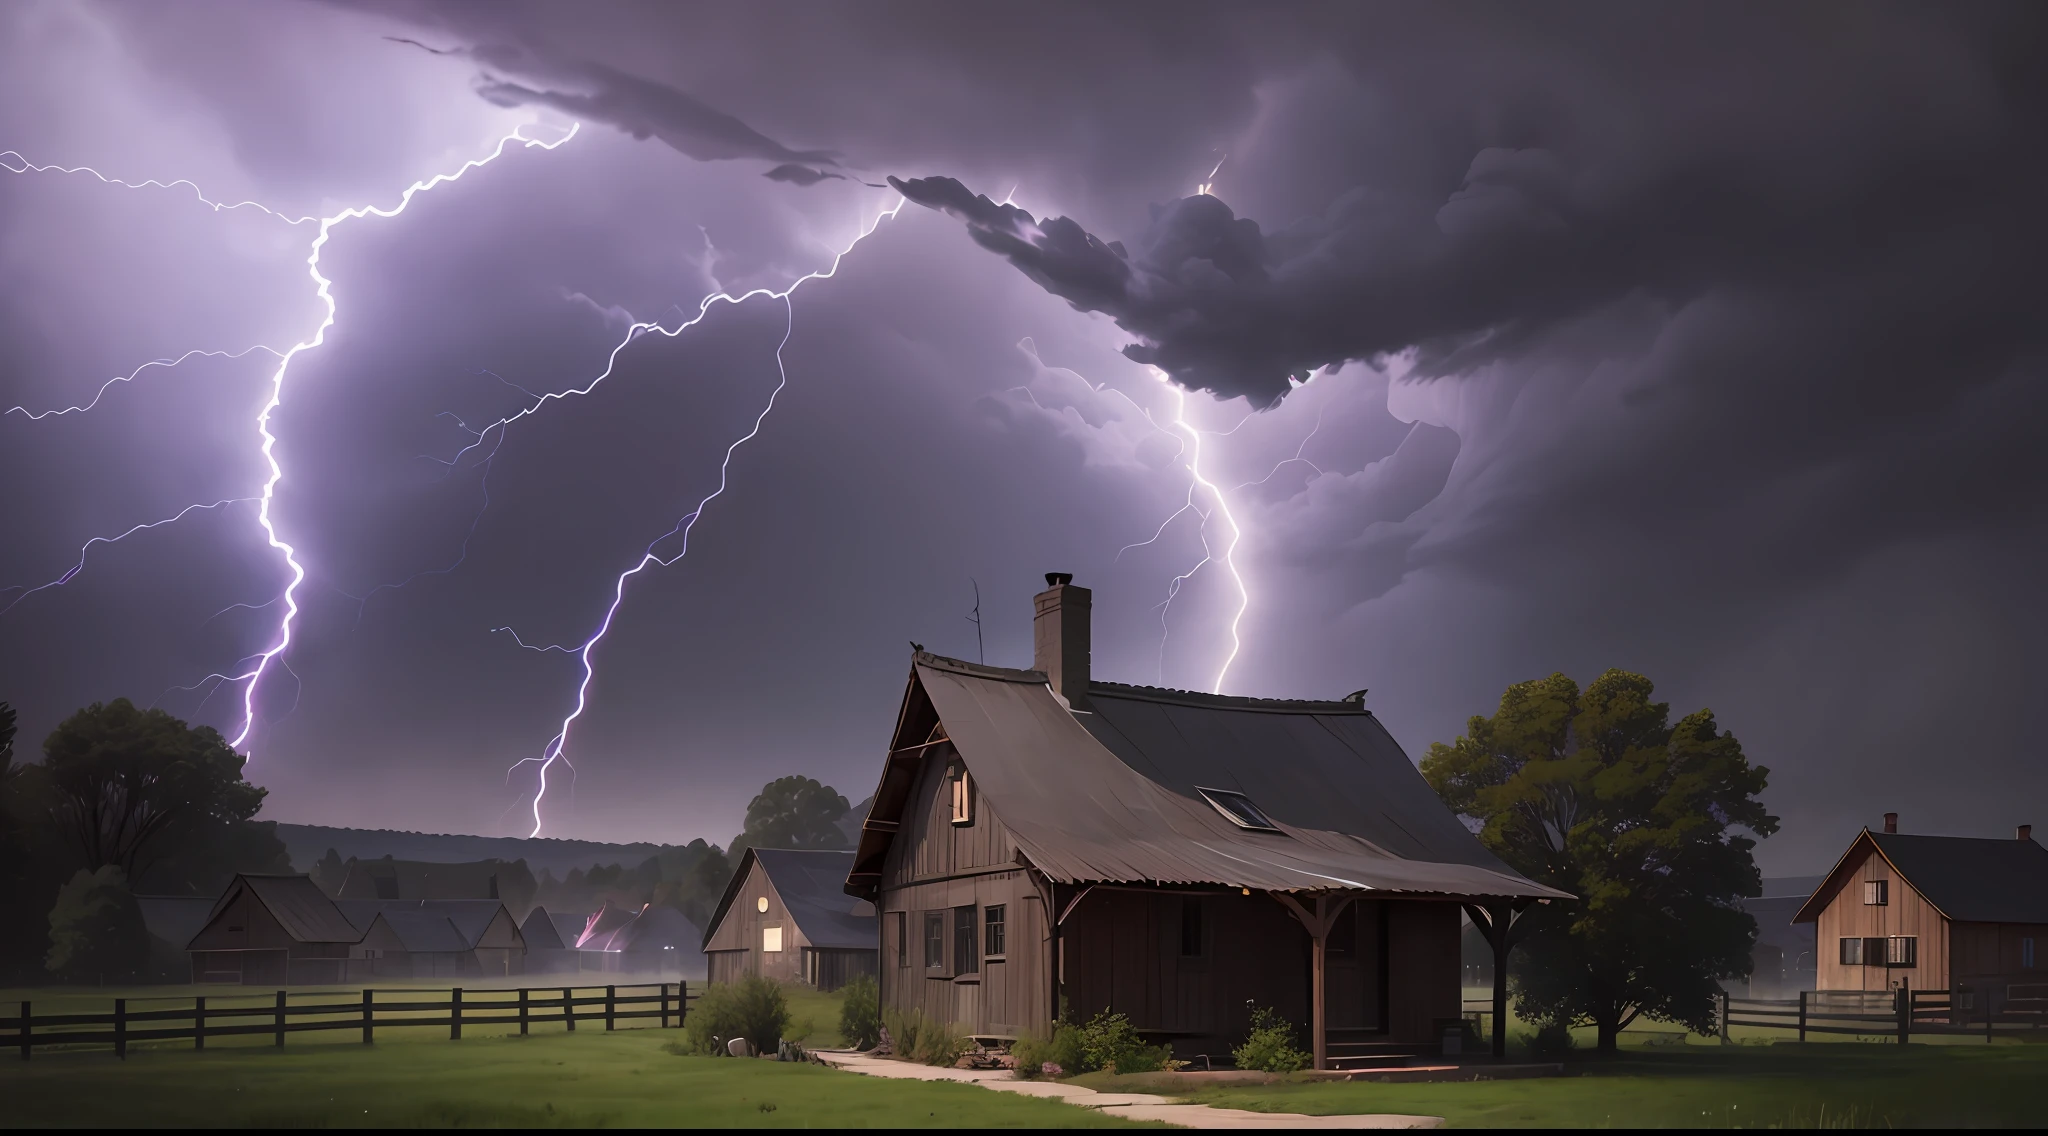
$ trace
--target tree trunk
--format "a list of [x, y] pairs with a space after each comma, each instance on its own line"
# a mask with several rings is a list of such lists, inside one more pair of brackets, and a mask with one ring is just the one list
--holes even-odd
[[1601, 1053], [1612, 1053], [1618, 1051], [1618, 1036], [1620, 1029], [1618, 1018], [1608, 1017], [1596, 1018], [1597, 1038], [1597, 1051]]

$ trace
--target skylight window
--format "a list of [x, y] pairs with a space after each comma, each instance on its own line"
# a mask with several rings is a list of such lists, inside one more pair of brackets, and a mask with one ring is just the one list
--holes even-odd
[[1281, 831], [1275, 822], [1245, 795], [1235, 791], [1197, 787], [1198, 793], [1221, 813], [1239, 827], [1248, 830], [1277, 833]]

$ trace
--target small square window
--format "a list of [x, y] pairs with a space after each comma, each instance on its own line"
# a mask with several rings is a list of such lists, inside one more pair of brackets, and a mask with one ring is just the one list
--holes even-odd
[[1868, 906], [1884, 906], [1888, 904], [1888, 880], [1872, 880], [1864, 882], [1864, 904]]
[[1243, 793], [1227, 790], [1197, 787], [1197, 792], [1215, 808], [1239, 827], [1250, 830], [1277, 833], [1281, 831], [1273, 820], [1269, 817]]
[[762, 928], [762, 951], [770, 953], [783, 952], [783, 929], [779, 926], [770, 926]]
[[1839, 964], [1854, 966], [1863, 964], [1863, 948], [1864, 940], [1859, 937], [1844, 937], [1839, 940]]
[[984, 955], [991, 957], [1000, 957], [1006, 954], [1006, 905], [990, 905], [984, 909]]
[[1886, 941], [1885, 963], [1889, 966], [1910, 967], [1917, 965], [1917, 936], [1891, 936]]

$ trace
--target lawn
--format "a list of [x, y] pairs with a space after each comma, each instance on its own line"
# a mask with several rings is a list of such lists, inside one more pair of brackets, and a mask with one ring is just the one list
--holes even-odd
[[1122, 1125], [1126, 1122], [1088, 1110], [969, 1085], [874, 1079], [804, 1064], [676, 1056], [665, 1050], [679, 1032], [650, 1030], [439, 1040], [227, 1049], [145, 1048], [120, 1061], [101, 1051], [38, 1053], [30, 1063], [0, 1057], [0, 1127], [88, 1126], [435, 1127], [1062, 1127]]
[[1494, 1082], [1421, 1084], [1291, 1083], [1207, 1089], [1188, 1099], [1210, 1104], [1254, 1110], [1318, 1114], [1384, 1112], [1443, 1116], [1452, 1127], [2039, 1127], [2048, 1122], [2048, 1044], [1961, 1045], [1791, 1044], [1766, 1046], [1693, 1044], [1669, 1053], [1630, 1051], [1609, 1059], [1578, 1057], [1568, 1063], [1565, 1077]]

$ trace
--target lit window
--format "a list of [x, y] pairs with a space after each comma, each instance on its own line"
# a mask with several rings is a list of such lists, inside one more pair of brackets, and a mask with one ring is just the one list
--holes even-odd
[[990, 905], [984, 909], [984, 955], [992, 957], [1000, 957], [1005, 955], [1006, 926], [1006, 905]]
[[970, 777], [963, 764], [955, 763], [949, 770], [951, 801], [951, 820], [954, 825], [967, 825], [972, 823], [972, 789]]
[[1885, 962], [1888, 966], [1911, 967], [1917, 964], [1917, 936], [1891, 936], [1886, 941]]
[[1884, 906], [1888, 904], [1888, 880], [1873, 880], [1864, 882], [1864, 904], [1868, 906]]
[[767, 897], [763, 896], [757, 898], [757, 911], [764, 914], [768, 912], [770, 904]]
[[783, 952], [783, 941], [782, 928], [778, 926], [763, 927], [762, 936], [762, 948], [764, 952]]
[[1281, 831], [1275, 822], [1270, 818], [1244, 794], [1234, 791], [1197, 787], [1197, 791], [1215, 808], [1239, 827], [1250, 830], [1277, 833]]

